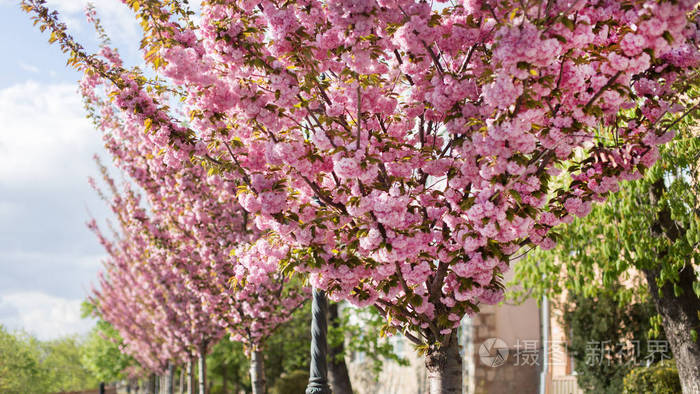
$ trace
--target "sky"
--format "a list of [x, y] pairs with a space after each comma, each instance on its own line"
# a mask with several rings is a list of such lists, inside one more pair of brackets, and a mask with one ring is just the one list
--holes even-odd
[[[95, 237], [84, 225], [91, 215], [100, 220], [108, 216], [107, 209], [87, 183], [88, 177], [99, 174], [92, 158], [95, 153], [109, 161], [99, 134], [85, 117], [81, 100], [77, 92], [78, 73], [65, 67], [65, 58], [56, 45], [48, 44], [48, 33], [40, 33], [19, 6], [19, 0], [0, 0], [0, 53], [4, 54], [0, 66], [0, 324], [12, 330], [24, 330], [44, 340], [88, 332], [95, 322], [80, 318], [80, 305], [89, 293], [105, 255]], [[93, 0], [115, 46], [126, 49], [124, 53], [138, 54], [139, 27], [126, 7], [118, 0]], [[83, 15], [85, 0], [48, 0], [49, 5], [58, 9], [75, 37], [89, 48], [95, 45], [95, 38]]]

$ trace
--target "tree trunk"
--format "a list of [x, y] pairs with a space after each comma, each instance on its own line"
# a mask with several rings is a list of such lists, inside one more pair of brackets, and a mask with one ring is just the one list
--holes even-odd
[[251, 352], [250, 369], [250, 375], [252, 390], [252, 394], [265, 394], [266, 390], [266, 383], [264, 371], [264, 356], [261, 350], [255, 350]]
[[663, 328], [676, 362], [682, 389], [684, 394], [695, 394], [700, 393], [700, 343], [692, 340], [691, 329], [700, 330], [700, 320], [698, 316], [698, 310], [700, 310], [700, 301], [694, 292], [693, 285], [696, 280], [696, 275], [691, 264], [687, 264], [679, 274], [678, 286], [682, 289], [682, 294], [676, 297], [673, 290], [673, 284], [667, 282], [661, 289], [660, 295], [657, 280], [659, 273], [659, 269], [651, 270], [643, 270], [657, 311], [661, 315]]
[[431, 346], [425, 359], [426, 366], [428, 371], [429, 391], [430, 394], [462, 394], [462, 361], [459, 352], [459, 346], [457, 340], [457, 331], [452, 331], [448, 345], [439, 348]]
[[150, 394], [156, 394], [156, 374], [152, 373], [149, 377], [147, 385], [147, 393]]
[[[329, 381], [333, 394], [353, 394], [352, 386], [349, 375], [347, 366], [345, 362], [344, 351], [344, 343], [341, 341], [339, 345], [329, 347], [328, 364]], [[331, 303], [329, 306], [329, 321], [332, 326], [337, 328], [340, 325], [338, 303]]]
[[[698, 315], [700, 308], [700, 301], [693, 288], [697, 278], [692, 262], [687, 261], [684, 267], [679, 273], [678, 281], [674, 283], [667, 281], [660, 290], [657, 281], [660, 276], [660, 268], [647, 269], [643, 270], [645, 276], [658, 313], [661, 315], [663, 327], [671, 349], [675, 359], [683, 393], [688, 394], [695, 394], [700, 393], [700, 343], [692, 339], [691, 330], [700, 330], [700, 319]], [[682, 224], [675, 221], [668, 205], [659, 203], [666, 192], [666, 187], [663, 178], [659, 178], [651, 187], [649, 194], [652, 205], [658, 208], [655, 221], [651, 227], [652, 235], [656, 237], [665, 237], [671, 244], [686, 236], [687, 231]], [[657, 259], [662, 265], [669, 250], [659, 251]], [[674, 293], [674, 285], [682, 291], [677, 297]]]
[[187, 369], [188, 379], [187, 390], [188, 394], [195, 394], [195, 389], [194, 368], [194, 364], [192, 360], [190, 359], [187, 363]]
[[205, 341], [200, 345], [198, 357], [199, 383], [199, 394], [206, 394], [206, 349], [207, 345]]
[[179, 394], [185, 394], [185, 377], [184, 368], [180, 367], [179, 380]]
[[174, 376], [175, 372], [174, 370], [174, 366], [172, 362], [168, 362], [168, 368], [166, 373], [165, 384], [164, 383], [165, 389], [165, 393], [168, 394], [174, 394]]

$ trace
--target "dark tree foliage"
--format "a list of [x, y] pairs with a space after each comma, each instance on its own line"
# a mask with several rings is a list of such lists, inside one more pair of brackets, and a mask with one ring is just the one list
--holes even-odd
[[[571, 333], [569, 351], [573, 356], [579, 386], [587, 392], [599, 394], [619, 394], [622, 390], [624, 377], [637, 365], [646, 363], [646, 357], [651, 356], [650, 362], [659, 361], [660, 354], [649, 354], [647, 335], [650, 328], [650, 317], [655, 314], [653, 303], [642, 301], [620, 304], [614, 293], [620, 290], [615, 286], [609, 290], [601, 291], [594, 297], [571, 294], [563, 314], [563, 322], [567, 332]], [[663, 337], [653, 339], [661, 341]]]
[[311, 320], [310, 302], [303, 306], [305, 307], [298, 309], [291, 320], [277, 329], [275, 333], [266, 341], [265, 353], [265, 373], [269, 387], [274, 386], [276, 379], [280, 377], [283, 373], [289, 373], [299, 370], [308, 371], [310, 363], [310, 348], [311, 336], [310, 332]]
[[250, 391], [250, 385], [248, 373], [248, 361], [245, 355], [243, 347], [241, 343], [231, 341], [225, 338], [213, 347], [207, 358], [208, 372], [208, 377], [212, 386], [211, 394], [226, 393], [237, 393], [241, 390]]

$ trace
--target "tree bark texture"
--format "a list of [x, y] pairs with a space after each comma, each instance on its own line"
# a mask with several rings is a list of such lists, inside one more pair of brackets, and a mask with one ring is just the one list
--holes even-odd
[[428, 371], [429, 394], [462, 394], [462, 361], [459, 352], [459, 347], [457, 339], [457, 332], [453, 331], [447, 346], [434, 347], [432, 345], [425, 358], [426, 367]]
[[255, 350], [251, 352], [250, 369], [250, 375], [252, 390], [253, 394], [266, 394], [266, 381], [264, 371], [264, 356], [261, 350]]
[[[222, 389], [224, 394], [228, 394], [228, 370], [225, 366], [222, 370]], [[239, 393], [234, 393], [237, 394]]]
[[156, 374], [152, 373], [149, 377], [147, 385], [147, 393], [152, 394], [156, 394]]
[[667, 282], [661, 289], [660, 296], [657, 281], [659, 270], [643, 270], [657, 311], [662, 316], [662, 325], [671, 350], [674, 356], [684, 394], [695, 394], [700, 393], [700, 344], [691, 338], [691, 328], [700, 331], [700, 320], [697, 313], [700, 308], [700, 302], [693, 289], [693, 284], [696, 279], [695, 271], [689, 263], [680, 273], [677, 285], [682, 289], [683, 293], [678, 298], [674, 294], [672, 284]]
[[[692, 339], [691, 330], [700, 331], [700, 300], [694, 290], [693, 285], [698, 279], [692, 263], [688, 261], [679, 273], [677, 282], [667, 282], [659, 289], [657, 280], [660, 276], [661, 268], [657, 266], [643, 270], [655, 306], [662, 319], [662, 325], [676, 362], [683, 394], [700, 394], [700, 343]], [[674, 220], [670, 208], [660, 202], [666, 191], [665, 181], [661, 178], [653, 184], [649, 194], [652, 205], [656, 207], [656, 219], [650, 229], [653, 236], [665, 238], [672, 243], [686, 236], [687, 230], [682, 224]], [[660, 266], [666, 258], [668, 250], [659, 250], [657, 259]], [[674, 285], [680, 288], [681, 292], [679, 296], [674, 295]]]
[[194, 364], [192, 360], [189, 360], [187, 364], [187, 369], [188, 379], [187, 390], [188, 394], [194, 394], [195, 392], [195, 387], [194, 368]]
[[[329, 348], [328, 361], [328, 365], [329, 381], [333, 394], [353, 394], [352, 386], [347, 366], [345, 362], [344, 352], [344, 343], [340, 341], [340, 344]], [[337, 303], [333, 303], [328, 306], [329, 312], [329, 321], [332, 326], [337, 328], [340, 324], [340, 320], [338, 305]]]
[[175, 372], [174, 370], [174, 366], [172, 362], [168, 362], [168, 369], [166, 374], [165, 389], [166, 394], [174, 394], [174, 376]]
[[207, 345], [204, 341], [200, 346], [199, 351], [198, 367], [199, 373], [199, 394], [206, 394], [206, 349]]

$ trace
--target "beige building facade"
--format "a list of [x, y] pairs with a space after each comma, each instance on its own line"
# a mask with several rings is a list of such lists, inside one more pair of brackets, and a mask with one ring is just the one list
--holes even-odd
[[[567, 336], [560, 322], [560, 312], [551, 309], [549, 302], [542, 302], [540, 306], [535, 300], [530, 299], [520, 305], [509, 305], [485, 306], [478, 314], [463, 319], [459, 332], [463, 367], [463, 394], [504, 394], [508, 393], [539, 394], [581, 394], [573, 374], [573, 362], [566, 351]], [[427, 372], [422, 358], [418, 356], [410, 342], [398, 336], [392, 339], [396, 353], [409, 360], [410, 366], [401, 366], [388, 361], [378, 380], [367, 374], [367, 362], [362, 355], [355, 355], [347, 360], [353, 386], [358, 394], [428, 394]]]

